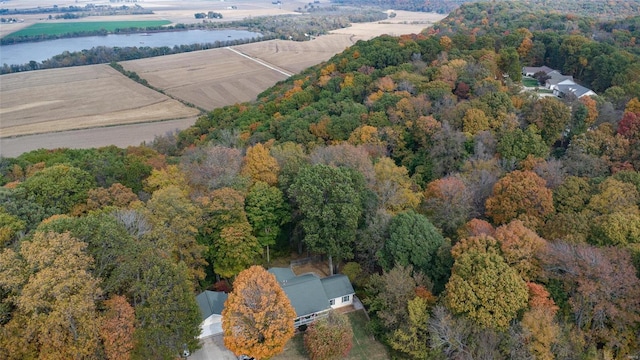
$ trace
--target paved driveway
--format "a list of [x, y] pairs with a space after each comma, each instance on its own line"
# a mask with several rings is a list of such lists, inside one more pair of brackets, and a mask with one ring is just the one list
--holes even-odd
[[219, 334], [202, 339], [201, 342], [202, 348], [196, 351], [189, 356], [188, 360], [237, 360], [237, 358], [231, 351], [224, 347], [223, 341], [222, 334]]

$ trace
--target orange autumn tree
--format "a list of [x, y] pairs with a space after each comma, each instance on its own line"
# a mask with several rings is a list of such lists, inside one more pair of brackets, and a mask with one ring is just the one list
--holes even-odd
[[224, 335], [224, 345], [238, 355], [245, 354], [260, 359], [269, 358], [283, 351], [285, 344], [294, 336], [294, 320], [296, 314], [289, 300], [274, 276], [260, 266], [253, 266], [239, 273], [233, 285], [234, 289], [225, 303], [222, 315], [225, 320], [222, 324]]
[[496, 225], [501, 225], [509, 222], [514, 219], [522, 220], [524, 225], [533, 230], [537, 230], [544, 222], [544, 220], [554, 212], [554, 207], [552, 194], [551, 190], [546, 187], [546, 181], [535, 173], [530, 171], [521, 171], [517, 170], [508, 174], [498, 181], [494, 186], [492, 196], [487, 199], [486, 204], [486, 214], [491, 217]]
[[106, 310], [101, 320], [99, 332], [103, 342], [106, 358], [110, 360], [127, 360], [131, 358], [131, 352], [134, 347], [134, 341], [133, 337], [134, 331], [135, 313], [133, 307], [129, 304], [124, 296], [116, 295], [104, 302]]

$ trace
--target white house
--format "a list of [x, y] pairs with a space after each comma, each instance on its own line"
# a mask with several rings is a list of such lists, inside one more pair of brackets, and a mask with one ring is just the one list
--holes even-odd
[[576, 84], [571, 81], [563, 81], [557, 85], [553, 91], [553, 94], [557, 96], [564, 96], [570, 93], [574, 94], [578, 98], [585, 96], [591, 96], [598, 95], [593, 91], [583, 86]]
[[569, 80], [569, 81], [573, 82], [573, 77], [569, 75], [563, 75], [558, 71], [557, 70], [553, 70], [547, 74], [550, 78], [546, 80], [545, 87], [551, 90], [555, 89], [559, 83]]

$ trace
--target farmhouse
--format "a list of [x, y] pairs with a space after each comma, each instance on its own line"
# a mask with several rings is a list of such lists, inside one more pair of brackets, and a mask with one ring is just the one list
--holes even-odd
[[268, 271], [276, 276], [276, 278], [282, 287], [296, 312], [296, 318], [293, 326], [297, 327], [311, 323], [320, 318], [328, 315], [328, 312], [334, 309], [352, 305], [355, 292], [347, 276], [342, 274], [338, 274], [320, 279], [316, 274], [309, 273], [296, 276], [290, 268], [271, 268]]

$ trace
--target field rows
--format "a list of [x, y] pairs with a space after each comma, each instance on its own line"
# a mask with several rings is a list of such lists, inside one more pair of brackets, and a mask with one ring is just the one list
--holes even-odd
[[209, 110], [222, 106], [253, 100], [261, 92], [278, 82], [287, 78], [286, 76], [233, 52], [229, 49], [221, 48], [190, 53], [186, 53], [154, 58], [129, 61], [120, 63], [126, 70], [135, 72], [141, 77], [147, 80], [151, 85], [164, 91], [165, 93], [202, 108]]
[[0, 137], [5, 137], [46, 132], [121, 124], [183, 118], [197, 116], [198, 110], [184, 105], [164, 95], [132, 81], [107, 65], [94, 65], [81, 67], [47, 70], [3, 75], [0, 84], [0, 91], [2, 98], [0, 105], [0, 116], [2, 120]]

